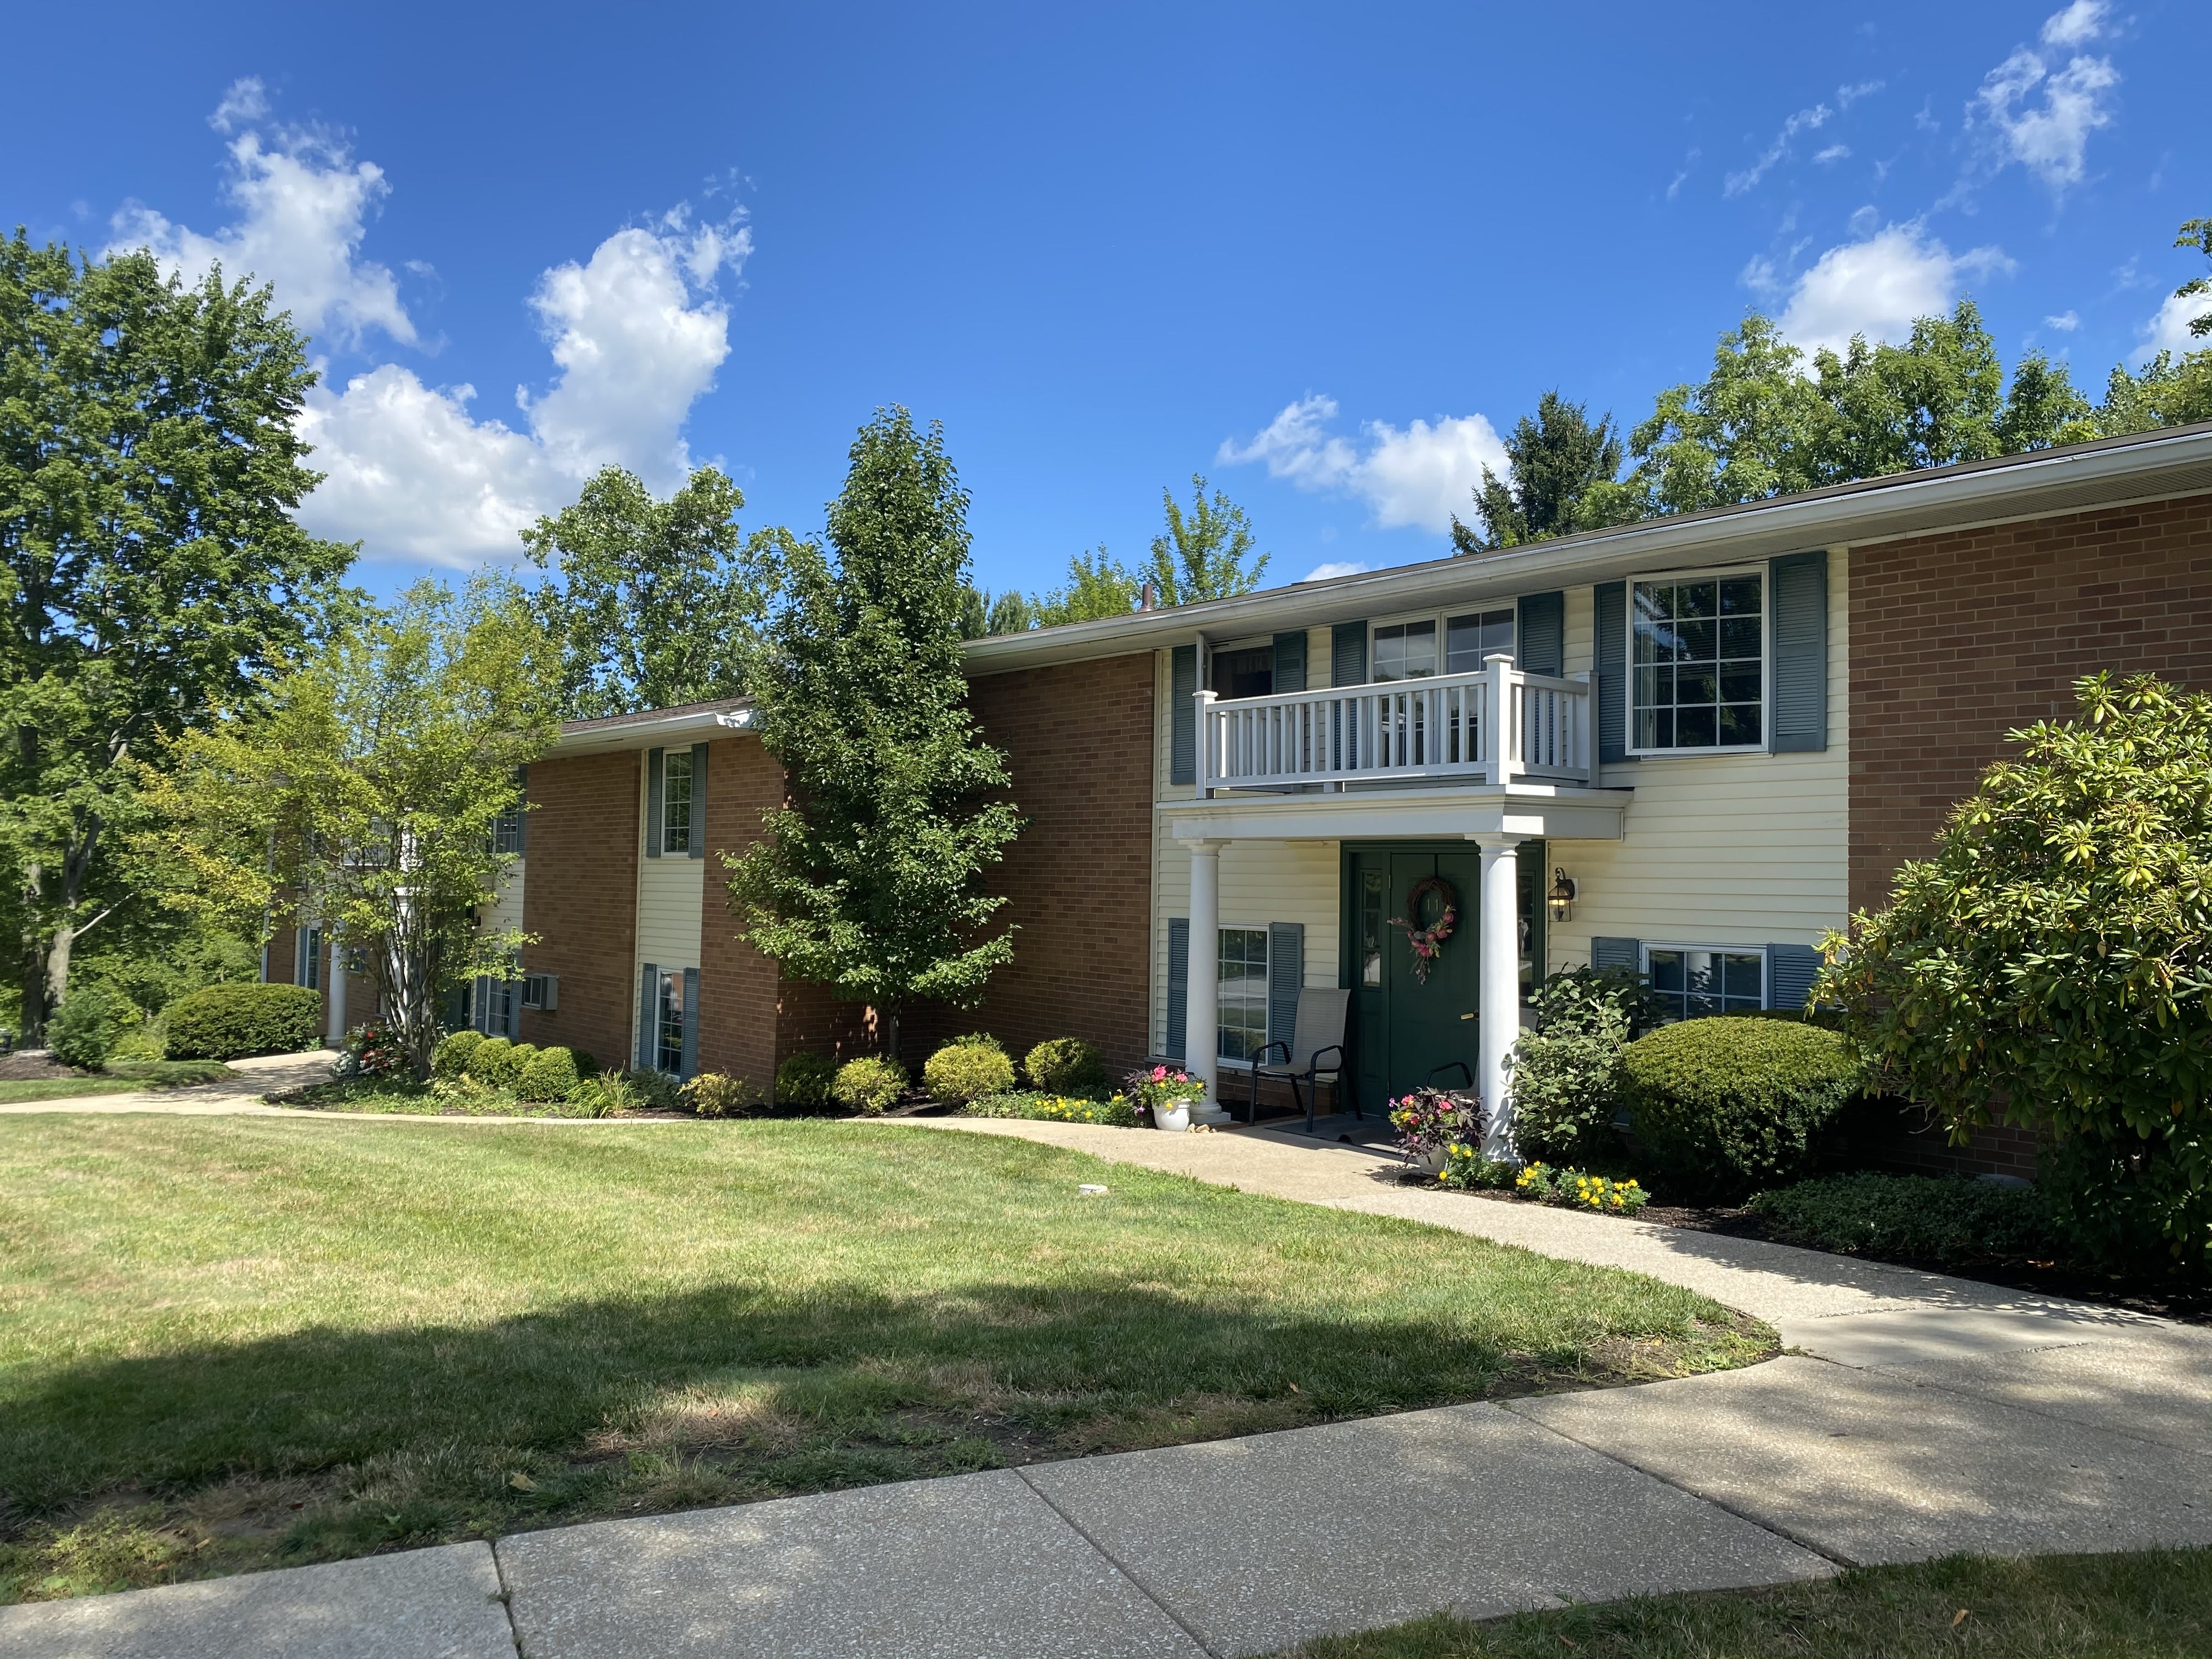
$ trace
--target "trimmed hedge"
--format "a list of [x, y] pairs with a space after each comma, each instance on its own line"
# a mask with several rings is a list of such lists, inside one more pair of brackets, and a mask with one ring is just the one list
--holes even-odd
[[880, 1115], [894, 1103], [908, 1085], [908, 1075], [897, 1062], [884, 1057], [872, 1056], [853, 1060], [837, 1070], [831, 1089], [832, 1097], [839, 1103], [869, 1115]]
[[474, 1053], [486, 1040], [484, 1034], [471, 1028], [450, 1032], [441, 1040], [434, 1050], [431, 1066], [433, 1078], [449, 1081], [455, 1080], [466, 1073], [468, 1062]]
[[1996, 1260], [2047, 1259], [2062, 1254], [2057, 1231], [2046, 1196], [2036, 1188], [2020, 1188], [1956, 1176], [1907, 1176], [1862, 1172], [1814, 1179], [1756, 1194], [1749, 1206], [1789, 1242], [1831, 1251], [1952, 1265]]
[[514, 1091], [523, 1100], [536, 1103], [564, 1102], [579, 1084], [598, 1069], [590, 1057], [562, 1046], [543, 1047], [519, 1064]]
[[506, 1036], [489, 1036], [470, 1053], [464, 1065], [464, 1074], [473, 1080], [497, 1087], [507, 1087], [510, 1082], [509, 1058], [516, 1045]]
[[828, 1106], [831, 1100], [831, 1086], [838, 1070], [836, 1061], [829, 1056], [808, 1052], [789, 1055], [775, 1070], [773, 1094], [775, 1105], [783, 1108], [817, 1111]]
[[1012, 1089], [1016, 1078], [1012, 1062], [1001, 1049], [968, 1040], [941, 1047], [925, 1064], [923, 1080], [927, 1091], [936, 1100], [963, 1105], [986, 1096], [1002, 1093]]
[[1815, 1026], [1754, 1018], [1713, 1017], [1685, 1021], [1655, 1031], [1627, 1045], [1621, 1058], [1633, 1133], [1660, 1171], [1690, 1195], [1734, 1201], [1762, 1187], [1791, 1182], [1808, 1172], [1817, 1137], [1857, 1090], [1859, 1070], [1838, 1035]]
[[325, 1004], [319, 991], [297, 986], [255, 983], [224, 983], [208, 986], [178, 999], [164, 1012], [167, 1055], [173, 1059], [228, 1060], [260, 1054], [295, 1052], [317, 1048], [321, 1040]]
[[1045, 1040], [1034, 1047], [1024, 1059], [1024, 1070], [1036, 1090], [1054, 1094], [1079, 1093], [1103, 1086], [1106, 1075], [1103, 1057], [1094, 1046], [1079, 1038], [1065, 1037]]

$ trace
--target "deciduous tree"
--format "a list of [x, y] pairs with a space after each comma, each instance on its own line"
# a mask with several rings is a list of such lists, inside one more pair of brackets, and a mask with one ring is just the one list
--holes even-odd
[[828, 514], [827, 548], [805, 541], [787, 548], [788, 580], [754, 685], [762, 738], [789, 779], [790, 804], [766, 816], [763, 838], [728, 864], [732, 906], [745, 922], [744, 937], [793, 979], [820, 983], [841, 999], [872, 1004], [883, 1019], [888, 1052], [897, 1057], [902, 1017], [919, 1000], [972, 1004], [993, 971], [1012, 959], [1012, 933], [994, 921], [1005, 900], [983, 890], [982, 878], [1020, 827], [1002, 755], [980, 739], [966, 703], [961, 625], [969, 568], [968, 503], [937, 426], [919, 433], [903, 408], [878, 412], [853, 444], [847, 483]]
[[0, 244], [0, 854], [7, 860], [5, 910], [19, 939], [23, 1025], [34, 1033], [67, 988], [76, 943], [145, 885], [117, 854], [138, 817], [131, 761], [252, 693], [311, 644], [329, 617], [353, 550], [305, 534], [291, 514], [316, 481], [293, 422], [313, 380], [302, 337], [260, 290], [212, 275], [193, 287], [163, 276], [149, 253], [82, 260], [60, 246], [33, 246], [21, 231]]
[[1161, 605], [1173, 606], [1237, 596], [1255, 589], [1271, 556], [1264, 552], [1253, 558], [1255, 538], [1245, 512], [1217, 489], [1208, 500], [1206, 479], [1193, 474], [1194, 500], [1187, 514], [1167, 489], [1163, 490], [1166, 529], [1151, 543], [1148, 572]]
[[557, 736], [561, 652], [513, 583], [480, 576], [458, 599], [439, 583], [417, 584], [393, 608], [343, 632], [255, 703], [210, 728], [185, 732], [144, 772], [146, 797], [160, 819], [149, 849], [180, 860], [196, 874], [195, 902], [209, 913], [234, 919], [310, 915], [362, 959], [385, 1016], [419, 1077], [428, 1073], [442, 990], [479, 973], [510, 974], [522, 934], [479, 928], [478, 910], [495, 901], [515, 854], [495, 845], [499, 820], [522, 809], [519, 773]]

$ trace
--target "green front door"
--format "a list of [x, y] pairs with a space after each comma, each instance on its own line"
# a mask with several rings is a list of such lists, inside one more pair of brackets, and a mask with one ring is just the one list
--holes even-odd
[[[1479, 851], [1472, 846], [1437, 848], [1378, 846], [1346, 850], [1357, 1072], [1362, 1107], [1374, 1108], [1427, 1082], [1439, 1069], [1462, 1061], [1471, 1075], [1477, 1058]], [[1429, 965], [1425, 981], [1417, 970], [1407, 927], [1389, 925], [1395, 920], [1427, 927], [1437, 920], [1443, 896], [1431, 888], [1423, 896], [1419, 916], [1411, 910], [1416, 888], [1433, 878], [1444, 882], [1458, 915], [1454, 930]], [[1455, 1070], [1437, 1082], [1460, 1087], [1463, 1080]]]

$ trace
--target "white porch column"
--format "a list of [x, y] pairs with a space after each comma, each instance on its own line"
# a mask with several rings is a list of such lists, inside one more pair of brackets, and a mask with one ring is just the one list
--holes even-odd
[[342, 1047], [346, 1035], [348, 977], [344, 966], [344, 953], [340, 940], [333, 934], [329, 941], [330, 959], [326, 997], [329, 1023], [329, 1042], [332, 1048]]
[[1478, 912], [1479, 1066], [1476, 1083], [1490, 1119], [1483, 1152], [1491, 1158], [1513, 1158], [1512, 1110], [1508, 1081], [1510, 1056], [1519, 1034], [1517, 879], [1516, 837], [1486, 834], [1476, 837], [1480, 849], [1480, 886]]
[[1218, 1083], [1218, 987], [1219, 842], [1194, 841], [1188, 842], [1190, 860], [1185, 1070], [1205, 1085], [1205, 1099], [1194, 1111], [1194, 1119], [1220, 1121], [1227, 1115], [1219, 1109]]

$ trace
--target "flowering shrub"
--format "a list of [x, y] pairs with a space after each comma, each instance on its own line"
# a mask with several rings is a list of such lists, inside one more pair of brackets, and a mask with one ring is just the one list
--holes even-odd
[[1205, 1097], [1205, 1084], [1179, 1068], [1160, 1066], [1128, 1073], [1123, 1084], [1134, 1100], [1149, 1110], [1172, 1109], [1179, 1103], [1195, 1103]]
[[369, 1021], [348, 1034], [347, 1047], [361, 1075], [374, 1077], [394, 1074], [408, 1067], [408, 1058], [392, 1027], [381, 1021]]
[[1621, 1181], [1571, 1168], [1558, 1168], [1536, 1161], [1523, 1168], [1513, 1184], [1520, 1194], [1547, 1203], [1607, 1213], [1633, 1213], [1648, 1203], [1650, 1195], [1634, 1178]]
[[1436, 1179], [1441, 1186], [1464, 1190], [1511, 1188], [1515, 1182], [1517, 1167], [1509, 1160], [1488, 1158], [1482, 1153], [1479, 1144], [1455, 1139], [1445, 1145], [1445, 1161]]
[[983, 1117], [1025, 1119], [1129, 1127], [1146, 1127], [1150, 1114], [1124, 1094], [1101, 1100], [1040, 1091], [1011, 1091], [981, 1097], [964, 1107], [964, 1114]]
[[1401, 1148], [1411, 1157], [1425, 1158], [1442, 1151], [1455, 1140], [1480, 1140], [1483, 1117], [1479, 1101], [1470, 1097], [1423, 1087], [1391, 1103], [1389, 1117]]

